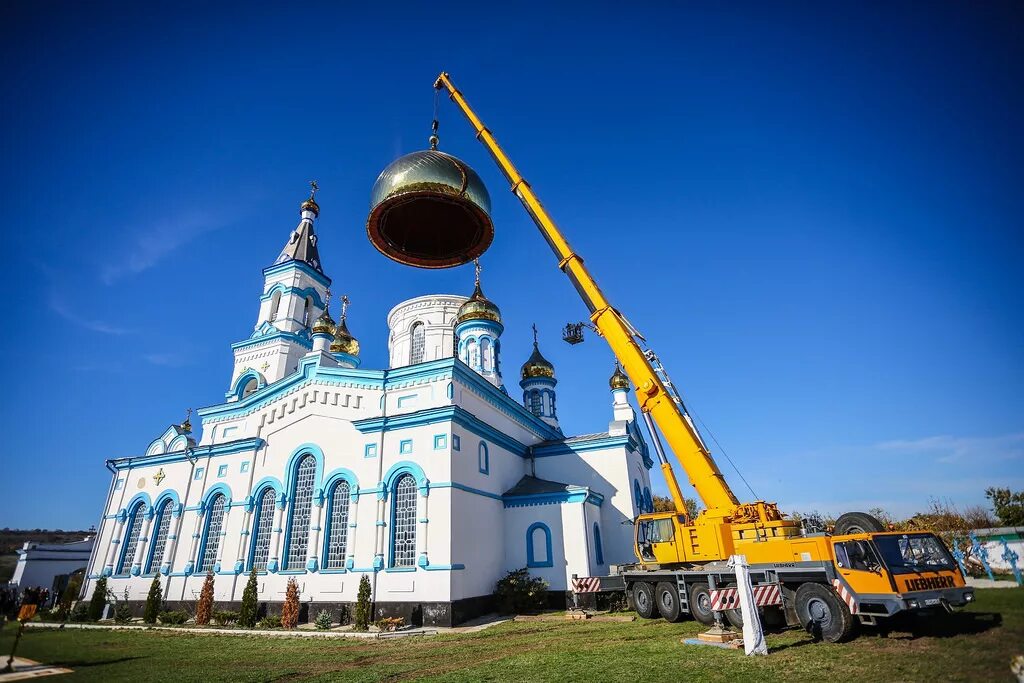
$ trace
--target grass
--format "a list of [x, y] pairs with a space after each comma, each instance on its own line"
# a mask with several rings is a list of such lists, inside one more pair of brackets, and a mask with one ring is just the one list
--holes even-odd
[[[1024, 590], [994, 589], [978, 591], [978, 602], [965, 612], [939, 618], [923, 631], [868, 632], [849, 643], [833, 645], [812, 642], [803, 632], [793, 630], [769, 635], [770, 656], [748, 659], [742, 652], [680, 644], [680, 638], [695, 636], [701, 629], [692, 621], [672, 625], [660, 620], [629, 622], [526, 621], [502, 624], [480, 632], [386, 641], [271, 639], [249, 636], [212, 636], [139, 632], [26, 630], [18, 653], [26, 657], [75, 669], [69, 680], [276, 681], [281, 680], [408, 681], [623, 681], [791, 681], [858, 680], [941, 681], [1013, 680], [1009, 667], [1012, 656], [1024, 654]], [[14, 630], [8, 626], [0, 636], [0, 653], [9, 652]]]

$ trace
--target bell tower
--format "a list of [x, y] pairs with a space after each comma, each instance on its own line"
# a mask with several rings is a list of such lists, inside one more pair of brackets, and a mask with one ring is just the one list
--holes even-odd
[[521, 368], [521, 378], [520, 385], [523, 391], [523, 404], [532, 413], [553, 427], [560, 430], [556, 410], [556, 381], [553, 364], [544, 357], [539, 350], [536, 325], [533, 325], [533, 352]]
[[312, 180], [310, 196], [300, 205], [300, 220], [274, 264], [262, 270], [265, 281], [255, 328], [250, 338], [233, 344], [235, 360], [228, 400], [238, 400], [267, 384], [273, 383], [296, 370], [299, 358], [313, 349], [313, 329], [320, 315], [326, 309], [327, 293], [332, 280], [323, 273], [314, 225], [319, 215], [319, 206], [314, 198], [319, 186]]
[[500, 362], [500, 337], [503, 331], [500, 308], [483, 295], [480, 283], [481, 265], [475, 260], [475, 287], [471, 297], [462, 304], [458, 310], [454, 330], [458, 358], [499, 389], [503, 387]]

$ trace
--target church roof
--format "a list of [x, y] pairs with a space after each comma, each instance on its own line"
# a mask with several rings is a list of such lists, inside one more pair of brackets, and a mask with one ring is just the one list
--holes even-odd
[[324, 274], [317, 246], [318, 239], [315, 233], [312, 220], [303, 218], [291, 234], [288, 242], [277, 259], [275, 263], [279, 264], [294, 260], [304, 262], [320, 274]]
[[534, 495], [552, 493], [566, 493], [571, 489], [576, 490], [580, 487], [570, 487], [570, 485], [527, 475], [520, 479], [518, 483], [503, 494], [503, 497], [529, 496]]
[[581, 443], [589, 441], [595, 441], [609, 437], [609, 432], [598, 432], [568, 437], [563, 439], [543, 441], [535, 445], [534, 448], [541, 448], [547, 446], [566, 444]]

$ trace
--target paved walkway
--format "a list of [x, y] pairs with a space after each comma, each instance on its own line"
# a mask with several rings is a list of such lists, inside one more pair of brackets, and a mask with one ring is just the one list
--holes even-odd
[[[0, 683], [5, 683], [9, 681], [15, 681], [26, 680], [48, 676], [67, 673], [71, 673], [72, 669], [61, 668], [39, 663], [32, 660], [19, 657], [15, 657], [14, 664], [14, 672], [10, 673], [0, 673]], [[0, 670], [6, 665], [8, 657], [6, 654], [0, 661]]]

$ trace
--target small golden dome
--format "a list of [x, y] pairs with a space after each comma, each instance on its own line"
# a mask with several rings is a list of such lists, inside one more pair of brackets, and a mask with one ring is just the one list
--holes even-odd
[[312, 334], [328, 334], [333, 336], [335, 331], [335, 322], [331, 317], [327, 308], [325, 309], [315, 322], [312, 328]]
[[612, 391], [622, 389], [628, 390], [630, 387], [629, 379], [621, 369], [618, 363], [616, 363], [614, 372], [609, 381], [609, 385]]
[[476, 319], [501, 322], [501, 316], [499, 307], [485, 297], [478, 282], [471, 297], [459, 308], [457, 316], [457, 324]]
[[360, 348], [359, 343], [348, 331], [344, 316], [337, 325], [334, 332], [334, 339], [330, 346], [331, 353], [342, 353], [358, 357]]
[[300, 207], [300, 211], [312, 211], [315, 216], [319, 217], [319, 206], [312, 197], [303, 202]]
[[543, 357], [539, 350], [537, 342], [535, 340], [533, 351], [531, 355], [521, 368], [521, 376], [523, 380], [534, 378], [554, 378], [554, 367], [548, 360]]

